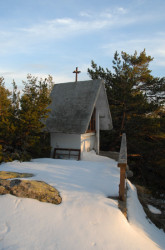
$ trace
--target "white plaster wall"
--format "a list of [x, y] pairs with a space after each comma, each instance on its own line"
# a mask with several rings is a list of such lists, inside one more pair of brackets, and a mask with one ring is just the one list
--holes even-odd
[[52, 149], [51, 151], [53, 155], [53, 152], [54, 148], [65, 148], [76, 149], [80, 149], [80, 135], [78, 134], [72, 134], [56, 133], [51, 133], [51, 145]]
[[95, 133], [85, 133], [87, 134], [82, 134], [81, 137], [81, 152], [88, 152], [94, 149], [95, 147], [96, 140], [96, 136]]
[[53, 156], [54, 147], [55, 148], [64, 148], [77, 149], [81, 149], [81, 152], [87, 152], [92, 150], [96, 148], [96, 134], [94, 133], [88, 133], [80, 135], [78, 134], [73, 134], [55, 133], [51, 133], [51, 148], [52, 148], [51, 152], [51, 156]]

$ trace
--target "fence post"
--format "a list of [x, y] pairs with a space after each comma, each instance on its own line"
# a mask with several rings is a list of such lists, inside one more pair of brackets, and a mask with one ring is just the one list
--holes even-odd
[[125, 200], [125, 182], [126, 168], [126, 164], [118, 164], [118, 165], [120, 168], [120, 177], [119, 192], [119, 199], [123, 201]]
[[123, 134], [122, 137], [121, 145], [120, 150], [118, 163], [118, 167], [120, 167], [120, 176], [119, 193], [119, 199], [123, 201], [125, 200], [125, 179], [127, 163], [127, 151], [126, 138], [126, 134]]

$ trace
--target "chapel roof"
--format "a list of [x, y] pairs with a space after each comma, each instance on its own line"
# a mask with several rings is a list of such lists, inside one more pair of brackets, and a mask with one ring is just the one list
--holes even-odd
[[[50, 112], [49, 116], [46, 122], [46, 127], [49, 132], [70, 133], [79, 134], [83, 134], [87, 131], [90, 120], [95, 106], [101, 89], [103, 88], [105, 89], [104, 85], [103, 80], [97, 79], [99, 80], [93, 80], [73, 82], [63, 83], [59, 84], [55, 84], [52, 91], [50, 96], [52, 101], [50, 107], [49, 105]], [[108, 115], [109, 123], [108, 128], [112, 127], [112, 123], [110, 114], [110, 110]], [[107, 98], [106, 95], [105, 93], [105, 98]], [[109, 105], [108, 108], [109, 111]]]

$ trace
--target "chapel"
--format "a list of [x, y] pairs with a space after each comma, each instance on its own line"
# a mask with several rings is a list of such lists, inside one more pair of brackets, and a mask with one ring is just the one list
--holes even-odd
[[105, 88], [104, 81], [99, 79], [96, 80], [92, 80], [72, 82], [56, 84], [54, 86], [51, 93], [51, 103], [49, 107], [50, 111], [49, 116], [46, 121], [46, 128], [49, 133], [50, 131], [51, 155], [52, 157], [62, 159], [81, 159], [81, 154], [88, 151], [95, 150], [97, 154], [99, 154], [100, 142], [100, 130], [112, 130], [112, 120]]

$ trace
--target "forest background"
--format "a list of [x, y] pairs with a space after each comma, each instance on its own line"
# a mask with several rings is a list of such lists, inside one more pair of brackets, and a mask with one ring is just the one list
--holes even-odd
[[[153, 77], [149, 68], [149, 63], [154, 59], [151, 56], [147, 56], [145, 50], [138, 55], [136, 51], [132, 56], [122, 51], [120, 56], [117, 51], [114, 55], [112, 70], [103, 68], [92, 61], [91, 66], [87, 71], [92, 79], [104, 79], [113, 122], [113, 131], [101, 132], [101, 150], [119, 151], [122, 133], [125, 132], [127, 136], [128, 162], [130, 168], [134, 174], [133, 181], [149, 187], [156, 195], [165, 196], [164, 190], [165, 190], [165, 119], [165, 78]], [[46, 120], [48, 113], [48, 106], [50, 103], [50, 94], [53, 84], [53, 80], [51, 76], [45, 79], [41, 79], [28, 75], [21, 96], [17, 89], [17, 85], [13, 80], [13, 90], [11, 93], [5, 86], [4, 78], [0, 77], [0, 162], [17, 160], [24, 161], [39, 157], [49, 157], [50, 153], [49, 134], [44, 131], [44, 120]]]

